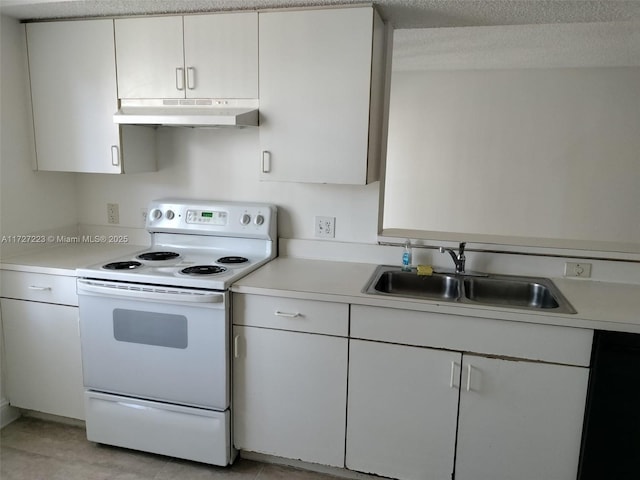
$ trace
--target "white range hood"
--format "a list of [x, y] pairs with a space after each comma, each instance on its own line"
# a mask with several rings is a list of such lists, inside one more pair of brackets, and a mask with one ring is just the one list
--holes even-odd
[[251, 99], [226, 99], [222, 100], [214, 99], [122, 99], [120, 103], [120, 108], [114, 115], [114, 122], [118, 124], [141, 125], [186, 126], [196, 127], [201, 126], [209, 127], [214, 126], [255, 126], [259, 125], [258, 101]]

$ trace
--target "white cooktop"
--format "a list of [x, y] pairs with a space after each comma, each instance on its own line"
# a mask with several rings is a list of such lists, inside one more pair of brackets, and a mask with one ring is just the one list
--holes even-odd
[[[77, 277], [145, 284], [226, 290], [232, 283], [275, 257], [277, 241], [276, 226], [276, 206], [256, 203], [223, 202], [169, 198], [150, 202], [147, 229], [151, 235], [151, 245], [146, 249], [82, 268], [77, 269]], [[154, 253], [156, 257], [142, 254]]]

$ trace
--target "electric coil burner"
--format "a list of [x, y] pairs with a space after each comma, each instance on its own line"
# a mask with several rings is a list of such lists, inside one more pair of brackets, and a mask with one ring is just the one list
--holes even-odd
[[115, 262], [112, 262], [105, 265], [102, 268], [109, 270], [129, 270], [137, 268], [142, 266], [142, 263], [135, 261], [119, 261]]
[[196, 266], [188, 267], [181, 270], [180, 269], [180, 273], [188, 275], [213, 275], [222, 273], [226, 271], [226, 268], [215, 265], [198, 265]]
[[166, 251], [159, 251], [155, 252], [147, 252], [137, 255], [136, 258], [141, 260], [150, 261], [164, 261], [173, 259], [178, 258], [180, 254], [176, 252]]
[[231, 329], [229, 288], [233, 282], [276, 257], [277, 234], [276, 207], [265, 204], [162, 199], [151, 203], [146, 226], [151, 236], [151, 246], [128, 257], [76, 270], [81, 336], [87, 438], [92, 441], [223, 466], [233, 462], [236, 454], [231, 437]]
[[217, 258], [217, 263], [224, 264], [238, 264], [247, 262], [248, 260], [247, 258], [238, 256], [228, 256], [226, 257], [222, 257], [218, 259]]

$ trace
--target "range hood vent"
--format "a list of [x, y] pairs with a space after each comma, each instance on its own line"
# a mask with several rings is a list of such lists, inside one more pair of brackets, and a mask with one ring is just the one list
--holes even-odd
[[114, 115], [114, 122], [118, 124], [143, 125], [207, 127], [216, 126], [257, 126], [259, 121], [257, 100], [233, 99], [227, 99], [221, 100], [211, 99], [124, 99], [120, 101], [120, 108]]

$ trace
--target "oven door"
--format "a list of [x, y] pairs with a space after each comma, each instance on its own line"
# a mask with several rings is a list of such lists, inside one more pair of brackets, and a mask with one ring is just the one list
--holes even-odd
[[230, 371], [229, 348], [228, 293], [169, 287], [160, 287], [85, 279], [77, 279], [81, 333], [84, 385], [87, 389], [135, 397], [226, 411], [230, 404], [229, 381]]

